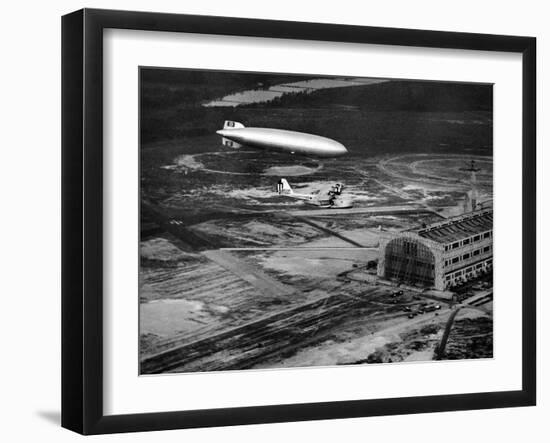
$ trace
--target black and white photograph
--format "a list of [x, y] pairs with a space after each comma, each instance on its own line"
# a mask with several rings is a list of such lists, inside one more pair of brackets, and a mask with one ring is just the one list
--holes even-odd
[[390, 443], [542, 442], [548, 433], [550, 386], [544, 378], [550, 367], [549, 279], [550, 223], [550, 155], [543, 154], [550, 112], [550, 29], [543, 2], [484, 2], [465, 0], [453, 7], [434, 0], [375, 2], [222, 1], [179, 2], [132, 0], [31, 2], [4, 4], [2, 99], [5, 117], [2, 129], [3, 248], [3, 341], [1, 442], [73, 443], [93, 435], [93, 442], [178, 443], [333, 443], [344, 438]]
[[140, 66], [139, 70], [140, 194], [139, 331], [140, 375], [153, 374], [441, 361], [493, 358], [493, 84], [279, 73], [222, 71]]

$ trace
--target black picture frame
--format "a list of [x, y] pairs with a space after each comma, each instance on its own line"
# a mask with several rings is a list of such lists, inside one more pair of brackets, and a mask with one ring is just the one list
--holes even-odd
[[[83, 9], [64, 16], [62, 20], [62, 426], [83, 434], [95, 434], [294, 421], [525, 406], [535, 405], [536, 401], [536, 148], [536, 38], [526, 37], [371, 27], [157, 13]], [[103, 301], [102, 297], [103, 239], [103, 183], [103, 121], [103, 30], [108, 28], [293, 39], [506, 52], [522, 54], [523, 79], [522, 116], [523, 199], [522, 320], [522, 389], [514, 391], [427, 396], [248, 407], [106, 416], [103, 411]]]

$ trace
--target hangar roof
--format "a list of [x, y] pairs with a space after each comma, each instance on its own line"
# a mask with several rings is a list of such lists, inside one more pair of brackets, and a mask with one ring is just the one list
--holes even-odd
[[466, 238], [470, 237], [476, 234], [492, 230], [493, 228], [493, 209], [476, 211], [447, 219], [443, 221], [435, 223], [414, 231], [420, 236], [432, 240], [436, 242], [445, 244], [454, 242]]

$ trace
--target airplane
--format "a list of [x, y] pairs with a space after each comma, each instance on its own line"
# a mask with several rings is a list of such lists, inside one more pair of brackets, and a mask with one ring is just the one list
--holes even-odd
[[278, 151], [309, 156], [324, 157], [337, 157], [347, 154], [348, 152], [345, 146], [334, 140], [321, 136], [299, 132], [279, 129], [246, 127], [241, 123], [234, 121], [225, 121], [223, 129], [215, 132], [222, 137], [222, 144], [228, 147], [238, 149], [244, 145], [258, 148], [268, 150]]
[[343, 185], [339, 183], [328, 186], [311, 194], [296, 193], [291, 187], [286, 179], [282, 178], [277, 184], [277, 190], [278, 194], [304, 201], [307, 204], [318, 206], [322, 208], [338, 208], [343, 209], [353, 207], [353, 201], [348, 197], [344, 197], [342, 194], [344, 187]]

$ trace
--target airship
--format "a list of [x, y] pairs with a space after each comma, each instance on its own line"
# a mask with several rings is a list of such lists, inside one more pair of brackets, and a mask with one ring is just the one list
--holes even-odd
[[287, 130], [267, 128], [250, 127], [246, 127], [241, 123], [234, 121], [225, 121], [223, 129], [215, 132], [222, 137], [222, 144], [228, 147], [237, 149], [246, 146], [268, 150], [283, 152], [308, 156], [323, 157], [336, 157], [344, 155], [348, 152], [344, 145], [334, 140], [321, 136], [305, 133]]

